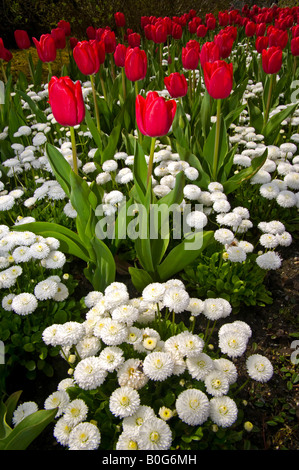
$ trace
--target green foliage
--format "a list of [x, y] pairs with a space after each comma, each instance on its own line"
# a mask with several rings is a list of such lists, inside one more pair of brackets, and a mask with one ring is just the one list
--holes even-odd
[[265, 272], [255, 263], [255, 259], [248, 256], [245, 262], [241, 263], [233, 263], [223, 260], [222, 252], [215, 252], [210, 257], [202, 254], [198, 260], [186, 267], [182, 276], [186, 282], [188, 287], [193, 291], [201, 298], [216, 298], [220, 297], [229, 301], [233, 309], [234, 313], [237, 313], [243, 305], [249, 306], [253, 306], [257, 305], [264, 306], [272, 303], [272, 298], [270, 292], [266, 289], [264, 281], [265, 277]]
[[46, 410], [39, 410], [27, 416], [23, 419], [14, 427], [12, 427], [12, 416], [20, 396], [22, 392], [15, 392], [6, 399], [5, 403], [2, 398], [0, 405], [0, 450], [26, 450], [28, 447], [43, 431], [54, 419], [58, 409]]

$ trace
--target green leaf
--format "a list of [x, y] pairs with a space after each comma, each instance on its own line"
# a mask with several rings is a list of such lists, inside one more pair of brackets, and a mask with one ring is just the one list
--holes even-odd
[[[227, 154], [229, 148], [228, 144], [228, 140], [225, 122], [223, 117], [221, 114], [220, 119], [220, 126], [219, 145], [219, 149], [217, 167], [215, 176], [217, 177], [219, 170], [222, 165]], [[208, 164], [210, 169], [214, 168], [213, 167], [215, 142], [216, 126], [216, 121], [208, 135], [203, 148], [203, 157]]]
[[267, 156], [267, 148], [264, 153], [260, 156], [253, 159], [251, 166], [242, 170], [238, 173], [233, 176], [223, 183], [224, 190], [226, 194], [228, 194], [234, 191], [243, 183], [251, 179], [263, 165], [266, 160]]
[[129, 274], [130, 272], [132, 282], [134, 286], [137, 290], [138, 292], [142, 292], [143, 289], [149, 284], [153, 282], [152, 278], [145, 270], [133, 267], [129, 267]]
[[31, 231], [36, 234], [45, 237], [53, 237], [59, 240], [61, 244], [60, 247], [62, 252], [76, 256], [81, 259], [87, 262], [89, 261], [89, 255], [85, 247], [76, 233], [65, 227], [61, 225], [53, 223], [43, 222], [32, 222], [32, 223], [17, 225], [12, 228], [15, 231]]
[[88, 128], [93, 138], [98, 149], [102, 149], [102, 141], [101, 136], [88, 110], [86, 108], [85, 113], [85, 121]]
[[118, 125], [117, 126], [113, 128], [109, 136], [107, 145], [106, 145], [104, 149], [101, 153], [101, 163], [105, 162], [107, 160], [112, 159], [117, 149], [119, 139], [120, 135], [121, 127], [122, 126]]
[[295, 104], [287, 106], [287, 108], [274, 115], [270, 118], [265, 126], [262, 131], [262, 133], [265, 137], [265, 140], [268, 145], [273, 143], [277, 136], [277, 131], [280, 127], [281, 122], [286, 119], [289, 115], [293, 114], [298, 104], [299, 103], [295, 103]]
[[24, 418], [10, 433], [6, 438], [0, 441], [0, 450], [26, 450], [27, 448], [41, 433], [54, 419], [57, 412], [57, 408], [52, 410], [40, 410]]
[[248, 102], [249, 113], [250, 123], [251, 126], [254, 127], [257, 133], [261, 133], [262, 132], [263, 124], [263, 114], [261, 109], [257, 106], [249, 99]]
[[71, 186], [70, 185], [70, 177], [72, 170], [70, 165], [58, 149], [53, 145], [48, 143], [46, 146], [46, 151], [49, 161], [54, 173], [57, 180], [68, 197], [70, 197]]
[[36, 115], [38, 122], [46, 123], [47, 122], [47, 118], [45, 114], [28, 95], [24, 92], [20, 90], [16, 90], [17, 93], [21, 96], [23, 100], [27, 102], [30, 108], [35, 115]]
[[[162, 263], [157, 267], [157, 271], [162, 282], [163, 282], [170, 278], [181, 271], [198, 257], [200, 254], [206, 247], [213, 236], [213, 232], [209, 231], [210, 232], [198, 232], [192, 233], [190, 237], [186, 235], [185, 239], [181, 243], [171, 250]], [[193, 245], [194, 249], [190, 249]]]

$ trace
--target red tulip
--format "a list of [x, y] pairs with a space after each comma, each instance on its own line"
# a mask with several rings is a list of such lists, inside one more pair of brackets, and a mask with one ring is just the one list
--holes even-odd
[[127, 51], [127, 47], [123, 44], [118, 44], [114, 53], [114, 57], [115, 65], [119, 67], [124, 67], [125, 65], [125, 60]]
[[140, 34], [136, 33], [137, 32], [129, 34], [128, 37], [128, 45], [131, 47], [140, 47], [141, 42], [141, 38]]
[[229, 96], [232, 89], [233, 83], [233, 67], [232, 63], [228, 63], [222, 60], [217, 60], [214, 62], [206, 62], [204, 66], [204, 78], [207, 90], [210, 96], [215, 99], [223, 99]]
[[24, 50], [22, 49], [26, 49], [30, 48], [31, 44], [29, 37], [27, 32], [23, 30], [15, 30], [14, 33], [14, 35], [18, 48]]
[[143, 50], [138, 47], [134, 48], [128, 48], [125, 60], [125, 72], [126, 76], [129, 80], [135, 82], [144, 79], [146, 75], [147, 71], [147, 56], [144, 50]]
[[78, 80], [75, 84], [69, 77], [65, 76], [60, 78], [53, 76], [50, 81], [48, 86], [49, 96], [49, 101], [54, 117], [59, 124], [63, 126], [75, 126], [81, 123], [85, 116], [85, 108], [83, 98], [81, 85]]
[[207, 14], [206, 17], [206, 25], [209, 31], [210, 30], [214, 30], [216, 27], [216, 19], [213, 14]]
[[99, 70], [101, 63], [103, 63], [103, 55], [104, 42], [95, 40], [91, 40], [89, 41], [82, 41], [77, 43], [73, 50], [73, 56], [76, 63], [80, 71], [85, 75], [89, 75], [97, 73]]
[[219, 25], [222, 26], [227, 26], [229, 22], [229, 16], [227, 11], [223, 11], [225, 12], [220, 12], [218, 13], [218, 17]]
[[176, 102], [173, 100], [166, 100], [153, 90], [147, 94], [146, 99], [140, 95], [137, 95], [136, 100], [136, 118], [138, 127], [141, 133], [144, 135], [152, 137], [160, 137], [167, 134], [173, 122], [176, 110]]
[[263, 36], [265, 34], [267, 26], [265, 22], [263, 22], [261, 23], [256, 25], [256, 33], [255, 31], [256, 36]]
[[86, 33], [89, 40], [97, 38], [96, 37], [96, 30], [93, 26], [89, 26], [88, 28], [87, 26]]
[[71, 34], [71, 28], [70, 23], [64, 20], [60, 20], [57, 25], [57, 27], [62, 28], [64, 30], [66, 38], [67, 36], [68, 38]]
[[260, 54], [263, 50], [268, 48], [269, 38], [266, 36], [258, 36], [256, 39], [255, 45], [256, 49]]
[[177, 40], [181, 39], [183, 32], [181, 25], [174, 23], [173, 22], [172, 28], [172, 32], [171, 32], [173, 39], [177, 39]]
[[182, 97], [186, 95], [188, 90], [188, 86], [187, 81], [184, 75], [185, 74], [180, 74], [179, 72], [175, 72], [173, 73], [172, 73], [168, 76], [164, 78], [164, 83], [168, 91], [172, 98], [177, 98]]
[[234, 40], [232, 36], [228, 33], [221, 33], [223, 34], [216, 35], [214, 38], [214, 43], [218, 45], [220, 53], [220, 58], [223, 59], [227, 58], [230, 54], [233, 46]]
[[2, 47], [4, 48], [0, 50], [0, 59], [2, 59], [6, 62], [9, 62], [12, 58], [13, 56], [10, 50], [9, 50], [4, 47]]
[[273, 29], [269, 35], [269, 47], [275, 46], [280, 48], [283, 49], [285, 48], [288, 42], [289, 37], [288, 36], [288, 31], [278, 30]]
[[196, 33], [197, 37], [201, 37], [202, 38], [206, 36], [207, 32], [207, 30], [208, 30], [206, 26], [202, 24], [200, 24], [197, 28]]
[[114, 14], [115, 22], [117, 27], [124, 27], [126, 22], [125, 15], [121, 12], [117, 12]]
[[256, 31], [256, 24], [252, 21], [248, 21], [246, 24], [245, 29], [245, 33], [247, 37], [253, 37]]
[[42, 62], [51, 62], [55, 60], [56, 58], [57, 52], [54, 39], [53, 38], [50, 34], [45, 34], [40, 37], [40, 41], [33, 37], [33, 41], [36, 47], [39, 58]]
[[153, 40], [153, 38], [155, 34], [155, 26], [151, 24], [146, 24], [144, 28], [144, 33], [147, 40]]
[[214, 42], [207, 42], [205, 43], [204, 43], [201, 49], [200, 55], [200, 59], [201, 67], [203, 68], [205, 63], [208, 62], [213, 62], [216, 60], [220, 60], [220, 53], [219, 46]]
[[299, 54], [299, 37], [295, 37], [291, 39], [291, 52], [293, 56], [298, 56]]
[[59, 27], [56, 28], [51, 30], [51, 35], [53, 38], [55, 43], [56, 49], [64, 49], [66, 45], [66, 38], [64, 29], [63, 29]]
[[199, 50], [195, 47], [183, 47], [182, 50], [182, 63], [184, 68], [188, 70], [195, 70], [198, 66], [199, 62], [200, 54]]
[[77, 44], [79, 42], [77, 38], [75, 37], [70, 37], [69, 41], [71, 49], [75, 49], [74, 48]]
[[280, 47], [272, 46], [267, 49], [262, 51], [262, 62], [263, 70], [268, 74], [274, 74], [278, 72], [281, 68], [282, 64], [282, 51]]
[[157, 24], [153, 30], [153, 35], [152, 39], [156, 44], [160, 44], [166, 42], [167, 38], [167, 29], [166, 25], [162, 22], [161, 22]]
[[108, 29], [106, 29], [103, 34], [102, 37], [102, 38], [104, 41], [105, 45], [105, 49], [106, 53], [114, 53], [116, 48], [116, 39], [114, 31], [112, 31]]

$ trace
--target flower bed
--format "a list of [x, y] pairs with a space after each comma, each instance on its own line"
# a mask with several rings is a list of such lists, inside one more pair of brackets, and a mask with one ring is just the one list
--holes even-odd
[[[3, 422], [8, 424], [0, 443], [0, 449], [26, 449], [47, 427], [63, 450], [185, 450], [250, 448], [250, 440], [243, 435], [252, 429], [244, 411], [244, 390], [268, 391], [276, 369], [252, 335], [252, 309], [267, 311], [274, 298], [268, 283], [268, 276], [282, 268], [284, 250], [291, 250], [298, 225], [298, 155], [297, 65], [297, 8], [259, 8], [225, 11], [200, 18], [193, 10], [179, 18], [141, 17], [142, 35], [125, 29], [125, 16], [117, 12], [114, 28], [87, 28], [87, 39], [71, 38], [70, 24], [62, 20], [51, 33], [33, 40], [39, 59], [34, 61], [30, 52], [31, 43], [25, 31], [16, 32], [16, 41], [23, 54], [28, 56], [28, 74], [12, 72], [13, 55], [0, 43], [4, 95], [1, 106], [0, 285], [3, 293], [0, 326], [2, 361]], [[41, 410], [34, 396], [19, 405], [20, 392], [6, 395], [19, 368], [33, 384], [41, 377], [57, 380], [57, 388], [44, 397]], [[292, 332], [289, 346], [296, 350], [298, 333]], [[288, 389], [295, 388], [299, 376], [293, 373]], [[295, 350], [289, 361], [293, 366], [298, 363]]]

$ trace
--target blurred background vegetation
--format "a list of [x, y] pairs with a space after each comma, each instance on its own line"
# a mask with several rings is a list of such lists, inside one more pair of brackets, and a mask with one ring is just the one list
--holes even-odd
[[[272, 1], [257, 2], [249, 0], [245, 1], [213, 0], [125, 0], [111, 0], [107, 1], [91, 0], [0, 0], [0, 36], [3, 40], [6, 48], [12, 49], [16, 47], [13, 32], [17, 29], [25, 29], [31, 37], [39, 38], [43, 34], [48, 33], [57, 26], [58, 21], [62, 19], [70, 22], [72, 35], [80, 39], [86, 39], [86, 28], [91, 25], [97, 28], [108, 25], [113, 29], [115, 25], [114, 18], [114, 12], [121, 11], [126, 15], [126, 27], [140, 33], [140, 16], [179, 16], [194, 8], [199, 16], [209, 12], [215, 13], [226, 8], [241, 8], [246, 3], [250, 6], [255, 3], [261, 6], [271, 6]], [[282, 2], [293, 4], [298, 2], [287, 2]]]

